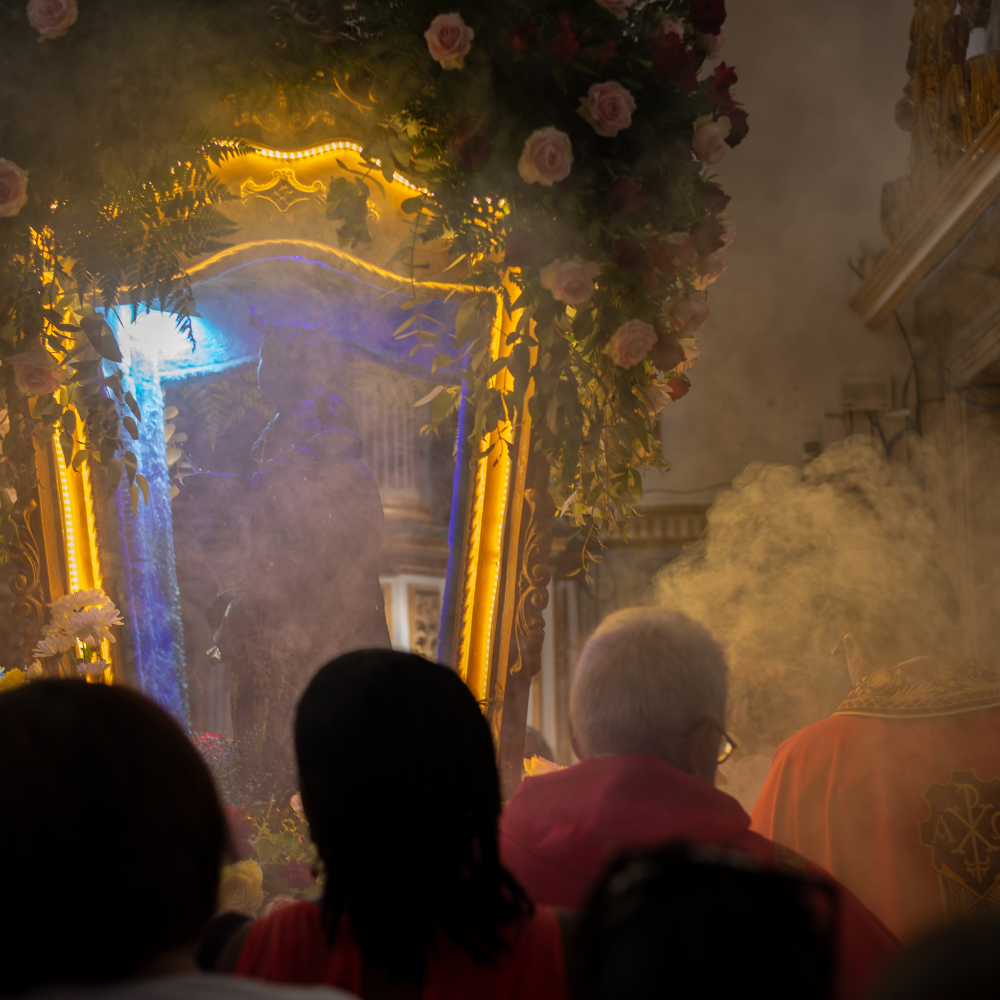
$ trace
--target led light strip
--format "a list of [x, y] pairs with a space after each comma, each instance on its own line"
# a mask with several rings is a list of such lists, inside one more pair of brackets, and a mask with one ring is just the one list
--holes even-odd
[[66, 553], [68, 593], [73, 593], [82, 589], [80, 583], [80, 569], [73, 513], [73, 506], [64, 454], [57, 439], [53, 437], [52, 446], [55, 453]]
[[[255, 153], [275, 159], [295, 161], [319, 156], [337, 150], [348, 149], [360, 155], [362, 147], [356, 143], [348, 141], [337, 141], [299, 151], [283, 151], [250, 143]], [[433, 197], [433, 192], [415, 185], [398, 171], [393, 171], [393, 180], [414, 191]], [[231, 141], [223, 144], [231, 147], [236, 144]], [[381, 161], [377, 159], [373, 162], [381, 168]]]

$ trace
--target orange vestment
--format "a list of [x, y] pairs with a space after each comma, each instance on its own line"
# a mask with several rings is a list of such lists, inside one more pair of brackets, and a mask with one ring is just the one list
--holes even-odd
[[922, 657], [877, 671], [860, 682], [831, 718], [806, 727], [779, 747], [752, 815], [753, 830], [795, 850], [836, 876], [903, 941], [946, 918], [1000, 905], [1000, 673], [974, 659]]

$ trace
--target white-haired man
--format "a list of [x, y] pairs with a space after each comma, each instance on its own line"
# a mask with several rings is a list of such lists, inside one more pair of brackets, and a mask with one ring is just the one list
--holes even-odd
[[714, 787], [716, 768], [735, 748], [724, 729], [728, 668], [723, 650], [705, 627], [676, 612], [651, 607], [627, 609], [607, 617], [582, 649], [570, 695], [570, 722], [573, 746], [581, 762], [558, 772], [524, 780], [503, 813], [500, 826], [502, 859], [537, 903], [579, 908], [608, 861], [620, 850], [680, 840], [742, 852], [764, 867], [783, 869], [825, 881], [835, 888], [840, 916], [837, 997], [861, 996], [898, 947], [893, 937], [848, 891], [794, 852], [750, 831], [750, 818], [737, 801]]

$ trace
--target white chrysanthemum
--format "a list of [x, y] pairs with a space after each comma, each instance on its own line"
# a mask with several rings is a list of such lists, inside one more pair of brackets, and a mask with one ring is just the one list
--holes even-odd
[[44, 669], [38, 659], [35, 659], [26, 671], [26, 678], [31, 681], [40, 679], [45, 676]]
[[101, 674], [111, 665], [102, 658], [92, 662], [81, 662], [77, 664], [77, 669], [81, 674], [93, 676]]
[[75, 640], [72, 636], [57, 633], [43, 636], [33, 650], [33, 655], [40, 658], [56, 656], [67, 651], [73, 647]]
[[65, 631], [92, 648], [97, 648], [102, 640], [116, 641], [109, 630], [110, 626], [124, 624], [114, 604], [103, 607], [90, 607], [78, 612], [71, 612], [66, 618]]
[[95, 606], [99, 607], [108, 606], [115, 607], [110, 599], [101, 589], [89, 589], [60, 597], [49, 604], [54, 622], [64, 619], [71, 613], [82, 611], [89, 607]]

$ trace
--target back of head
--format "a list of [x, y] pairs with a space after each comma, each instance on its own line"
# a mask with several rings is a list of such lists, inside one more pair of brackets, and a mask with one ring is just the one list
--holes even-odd
[[478, 958], [486, 959], [501, 949], [500, 927], [531, 907], [525, 895], [499, 861], [496, 836], [501, 796], [489, 728], [473, 695], [454, 672], [415, 655], [377, 648], [344, 654], [316, 673], [298, 707], [295, 736], [304, 803], [314, 838], [327, 870], [324, 903], [333, 931], [341, 915], [347, 915], [364, 960], [396, 977], [420, 983], [436, 931], [442, 930]]
[[821, 1000], [830, 996], [835, 899], [827, 886], [759, 870], [746, 857], [714, 849], [675, 845], [651, 851], [629, 853], [616, 861], [595, 888], [584, 913], [569, 956], [568, 971], [573, 1000], [644, 1000], [667, 995], [675, 1000], [727, 1000], [759, 990], [773, 1000]]
[[908, 949], [888, 972], [873, 1000], [951, 1000], [954, 996], [966, 1000], [992, 1000], [1000, 989], [1000, 914], [987, 917], [963, 920], [937, 931]]
[[159, 953], [193, 943], [215, 910], [220, 862], [228, 843], [226, 822], [207, 769], [177, 724], [150, 700], [126, 688], [56, 680], [36, 682], [0, 696], [0, 817], [0, 840], [4, 849], [4, 895], [17, 906], [17, 921], [36, 940], [50, 943], [43, 962], [34, 948], [5, 949], [0, 995], [11, 996], [41, 983], [110, 981], [126, 977]]
[[646, 753], [661, 757], [665, 755], [664, 740], [678, 736], [708, 717], [724, 723], [728, 670], [724, 652], [705, 627], [682, 614], [655, 607], [625, 609], [608, 616], [586, 643], [580, 656], [570, 695], [570, 715], [574, 739], [580, 753], [589, 756], [612, 753]]

